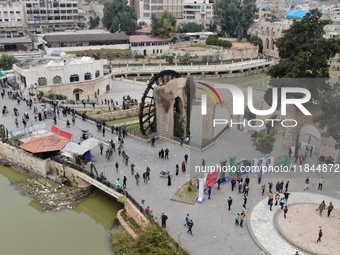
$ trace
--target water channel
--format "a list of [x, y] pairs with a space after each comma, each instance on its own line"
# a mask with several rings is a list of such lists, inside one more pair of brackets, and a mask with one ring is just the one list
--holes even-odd
[[74, 209], [45, 213], [38, 203], [34, 202], [30, 197], [23, 195], [11, 185], [10, 181], [22, 181], [28, 178], [28, 177], [9, 168], [0, 165], [0, 199], [1, 203], [0, 212], [0, 240], [1, 254], [14, 255], [20, 254], [31, 255], [61, 255], [59, 254], [90, 255], [96, 254], [105, 255], [112, 255], [109, 238], [109, 231], [118, 210], [122, 208], [121, 204], [101, 192], [97, 190], [89, 197]]

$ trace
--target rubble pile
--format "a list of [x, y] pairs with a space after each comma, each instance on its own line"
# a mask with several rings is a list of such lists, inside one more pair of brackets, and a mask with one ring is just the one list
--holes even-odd
[[41, 204], [42, 208], [47, 212], [52, 211], [57, 211], [68, 208], [69, 209], [75, 208], [77, 204], [81, 202], [91, 193], [91, 189], [81, 189], [69, 186], [53, 183], [48, 180], [44, 178], [32, 178], [34, 179], [29, 179], [23, 182], [13, 182], [12, 184], [24, 194], [32, 197], [36, 201]]

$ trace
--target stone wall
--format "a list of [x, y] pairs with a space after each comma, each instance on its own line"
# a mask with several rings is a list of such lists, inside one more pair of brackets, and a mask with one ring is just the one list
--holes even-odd
[[32, 154], [5, 143], [0, 142], [0, 154], [2, 158], [10, 162], [14, 165], [17, 165], [32, 172], [40, 175], [44, 177], [46, 177], [49, 170], [49, 163], [50, 159], [42, 159], [32, 156]]
[[74, 186], [80, 188], [87, 188], [92, 185], [78, 177], [79, 170], [78, 172], [77, 170], [67, 166], [63, 166], [62, 164], [52, 160], [50, 160], [49, 163], [49, 167], [51, 170], [52, 172], [53, 170], [56, 175], [58, 170], [58, 175], [59, 177], [64, 176], [69, 180], [73, 187]]
[[102, 121], [108, 121], [123, 118], [139, 115], [139, 110], [140, 108], [136, 106], [134, 106], [129, 109], [123, 110], [112, 110], [111, 112], [103, 113], [97, 115], [93, 115], [92, 117], [97, 120]]
[[149, 223], [148, 219], [140, 212], [138, 208], [136, 208], [134, 204], [128, 199], [125, 202], [124, 207], [126, 211], [126, 215], [131, 218], [134, 219], [139, 226], [144, 227]]

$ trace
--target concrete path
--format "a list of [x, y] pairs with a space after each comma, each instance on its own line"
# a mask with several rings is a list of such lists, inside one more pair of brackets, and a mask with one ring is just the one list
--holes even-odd
[[[235, 255], [248, 254], [258, 255], [264, 252], [247, 230], [248, 222], [245, 222], [245, 228], [234, 227], [234, 221], [235, 215], [243, 210], [243, 202], [242, 195], [235, 190], [231, 191], [230, 183], [223, 184], [219, 191], [213, 190], [210, 200], [205, 200], [202, 204], [198, 203], [191, 205], [170, 200], [180, 186], [197, 175], [194, 170], [194, 165], [200, 165], [202, 157], [206, 160], [206, 164], [216, 164], [230, 156], [236, 156], [238, 160], [262, 156], [251, 146], [250, 135], [240, 131], [229, 131], [209, 149], [203, 152], [191, 151], [184, 146], [158, 138], [153, 148], [149, 144], [129, 136], [125, 140], [124, 150], [129, 157], [129, 164], [134, 163], [138, 172], [142, 174], [148, 165], [151, 169], [151, 180], [146, 185], [142, 182], [137, 186], [128, 166], [123, 165], [122, 158], [115, 153], [112, 160], [107, 160], [104, 155], [100, 155], [100, 148], [95, 148], [91, 151], [99, 174], [102, 170], [109, 180], [114, 183], [117, 177], [122, 181], [124, 175], [128, 177], [127, 190], [139, 202], [145, 200], [144, 206], [150, 205], [157, 219], [164, 212], [168, 215], [167, 228], [169, 234], [185, 248], [195, 255], [212, 254], [231, 254]], [[316, 188], [321, 175], [316, 172], [281, 173], [271, 173], [263, 175], [263, 183], [271, 181], [275, 184], [279, 180], [290, 181], [289, 191], [302, 191], [305, 178], [309, 177], [311, 183], [309, 192], [314, 193], [318, 192]], [[81, 135], [81, 129], [89, 129], [92, 134], [101, 141], [106, 142], [113, 138], [117, 143], [117, 135], [109, 133], [108, 129], [104, 138], [92, 123], [77, 118], [75, 126], [66, 129], [66, 118], [60, 117], [58, 121], [57, 127], [73, 133], [73, 141], [78, 142]], [[257, 174], [250, 174], [250, 188], [246, 213], [252, 230], [253, 218], [257, 221], [256, 214], [252, 215], [252, 207], [261, 206], [266, 197], [261, 195], [261, 184], [257, 184]], [[9, 131], [16, 129], [14, 123], [13, 108], [18, 107], [21, 116], [23, 112], [28, 111], [31, 117], [28, 125], [35, 124], [33, 110], [28, 110], [23, 101], [19, 107], [15, 100], [11, 100], [6, 97], [4, 101], [0, 99], [0, 108], [6, 104], [9, 109], [10, 114], [5, 117], [0, 116], [0, 123], [5, 125]], [[118, 101], [125, 93], [137, 98], [138, 94], [145, 89], [144, 85], [115, 81], [114, 90], [98, 98], [112, 98]], [[335, 198], [339, 197], [338, 180], [335, 173], [331, 174], [324, 173], [325, 182], [322, 194]], [[188, 171], [184, 174], [175, 175], [175, 165], [182, 163], [185, 154], [189, 154]], [[278, 136], [272, 155], [276, 158], [287, 153], [287, 149], [282, 146]], [[186, 234], [187, 229], [183, 226], [187, 212], [194, 221], [193, 236]], [[172, 185], [167, 186], [167, 179], [159, 176], [159, 170], [169, 170], [173, 174]], [[158, 151], [162, 148], [169, 148], [171, 157], [167, 160], [158, 159]], [[267, 234], [275, 234], [276, 230], [269, 225], [267, 230], [267, 225], [261, 226]], [[234, 199], [230, 212], [227, 208], [226, 200], [230, 195]], [[53, 120], [47, 118], [45, 122], [48, 130], [50, 130]], [[317, 163], [316, 158], [308, 158], [307, 163], [311, 165]], [[120, 166], [117, 174], [114, 166], [115, 162], [119, 162]], [[19, 117], [19, 124], [22, 128], [21, 117]]]

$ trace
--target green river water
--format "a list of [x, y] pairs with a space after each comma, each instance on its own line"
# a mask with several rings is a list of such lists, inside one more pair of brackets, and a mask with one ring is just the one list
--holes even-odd
[[20, 191], [14, 188], [9, 181], [19, 181], [29, 178], [11, 169], [0, 165], [0, 199], [1, 203], [0, 210], [0, 246], [1, 254], [12, 255], [97, 255], [112, 255], [109, 238], [109, 231], [118, 210], [123, 207], [113, 199], [97, 190], [93, 194], [80, 204], [74, 210], [64, 210], [57, 212], [51, 212], [45, 213], [37, 202], [32, 201], [30, 197], [22, 195]]

